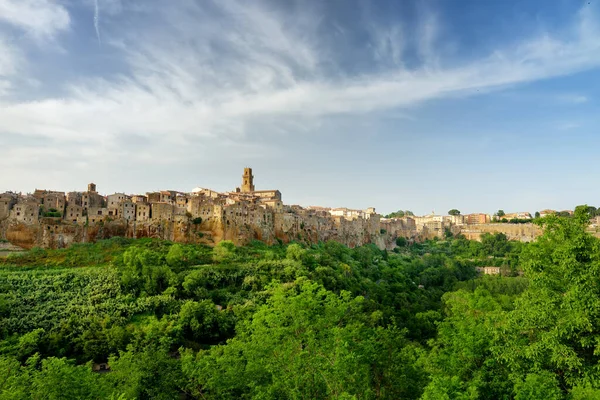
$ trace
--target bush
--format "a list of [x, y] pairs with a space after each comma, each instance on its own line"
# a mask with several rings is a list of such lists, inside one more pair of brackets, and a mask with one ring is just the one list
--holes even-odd
[[408, 242], [406, 238], [402, 237], [398, 237], [395, 242], [398, 247], [403, 247], [407, 246]]
[[197, 217], [193, 219], [192, 222], [194, 225], [198, 225], [202, 223], [202, 219], [201, 217]]

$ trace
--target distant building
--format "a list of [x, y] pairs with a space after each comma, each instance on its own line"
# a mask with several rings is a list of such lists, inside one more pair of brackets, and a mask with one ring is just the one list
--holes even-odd
[[14, 205], [10, 213], [9, 217], [19, 222], [29, 224], [33, 224], [38, 222], [39, 218], [39, 210], [40, 204], [37, 198], [32, 197], [20, 200]]
[[498, 275], [502, 272], [501, 271], [500, 267], [486, 266], [488, 267], [477, 267], [477, 270], [481, 273], [485, 274], [486, 275]]
[[479, 213], [473, 213], [475, 214], [471, 214], [465, 215], [465, 223], [469, 225], [479, 224], [483, 224], [491, 222], [491, 218], [489, 214]]
[[83, 215], [83, 211], [84, 211], [82, 206], [75, 204], [69, 204], [66, 208], [65, 214], [64, 215], [64, 219], [70, 222], [77, 223]]
[[4, 219], [9, 217], [10, 211], [17, 202], [17, 194], [10, 192], [0, 194], [0, 219]]

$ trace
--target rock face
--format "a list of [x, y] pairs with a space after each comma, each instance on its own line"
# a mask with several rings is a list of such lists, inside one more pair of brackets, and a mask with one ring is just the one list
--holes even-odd
[[294, 241], [310, 244], [322, 241], [334, 240], [351, 247], [374, 243], [383, 249], [384, 241], [379, 229], [379, 218], [347, 220], [341, 217], [330, 217], [314, 215], [303, 215], [292, 213], [269, 213], [268, 219], [264, 214], [255, 220], [250, 221], [242, 215], [210, 220], [197, 224], [183, 218], [172, 221], [134, 222], [123, 220], [105, 221], [99, 224], [71, 224], [55, 218], [42, 218], [35, 225], [7, 219], [0, 221], [0, 239], [4, 239], [17, 246], [27, 249], [35, 247], [50, 248], [63, 248], [75, 243], [91, 242], [116, 236], [132, 238], [157, 238], [184, 243], [213, 245], [223, 240], [231, 240], [238, 245], [243, 245], [255, 240], [260, 240], [272, 245], [277, 242], [288, 243]]
[[[420, 241], [439, 236], [439, 232], [430, 231], [426, 228], [417, 229], [413, 226], [394, 223], [381, 224], [378, 214], [368, 218], [359, 218], [349, 219], [319, 213], [303, 212], [272, 212], [255, 213], [233, 212], [195, 224], [188, 218], [177, 218], [173, 221], [128, 221], [120, 219], [94, 224], [84, 224], [68, 223], [58, 218], [41, 218], [37, 223], [29, 224], [9, 219], [0, 220], [0, 238], [24, 249], [30, 249], [34, 247], [51, 248], [63, 248], [75, 243], [92, 242], [117, 236], [132, 238], [156, 238], [184, 243], [213, 245], [223, 240], [231, 240], [237, 245], [247, 244], [254, 240], [260, 240], [268, 244], [296, 242], [311, 244], [323, 241], [334, 240], [350, 247], [354, 247], [370, 243], [376, 244], [380, 248], [394, 249], [396, 237], [403, 237], [415, 241]], [[472, 240], [479, 240], [482, 233], [505, 233], [510, 240], [531, 241], [541, 234], [540, 228], [532, 224], [512, 224], [497, 223], [454, 226], [449, 227], [453, 234], [462, 234]]]

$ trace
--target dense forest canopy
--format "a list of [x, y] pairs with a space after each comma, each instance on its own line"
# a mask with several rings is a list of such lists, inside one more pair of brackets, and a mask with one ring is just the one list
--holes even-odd
[[[600, 326], [600, 241], [585, 232], [589, 217], [588, 209], [578, 208], [573, 218], [547, 217], [539, 220], [546, 233], [531, 244], [508, 241], [503, 234], [485, 234], [480, 243], [456, 236], [422, 243], [401, 242], [392, 253], [369, 245], [351, 249], [333, 241], [308, 247], [297, 244], [268, 246], [258, 241], [240, 248], [225, 240], [213, 248], [146, 239], [134, 240], [119, 238], [57, 250], [38, 249], [0, 259], [0, 399], [181, 399], [259, 398], [264, 399], [593, 399], [600, 398], [599, 360]], [[482, 276], [477, 267], [499, 267], [503, 276]], [[93, 372], [92, 364], [108, 363], [109, 373]]]

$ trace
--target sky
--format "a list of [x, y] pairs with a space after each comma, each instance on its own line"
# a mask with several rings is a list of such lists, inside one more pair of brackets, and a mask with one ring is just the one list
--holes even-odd
[[359, 208], [374, 207], [383, 214], [402, 209], [424, 214], [458, 208], [462, 213], [554, 209], [571, 209], [578, 204], [600, 205], [600, 162], [600, 1], [556, 0], [436, 0], [312, 0], [0, 0], [0, 191], [32, 192], [35, 188], [66, 191], [85, 190], [88, 182], [96, 182], [100, 193], [142, 193], [159, 189], [190, 191], [197, 186], [227, 192], [240, 185], [243, 167], [253, 167], [256, 189], [280, 189], [285, 204]]

